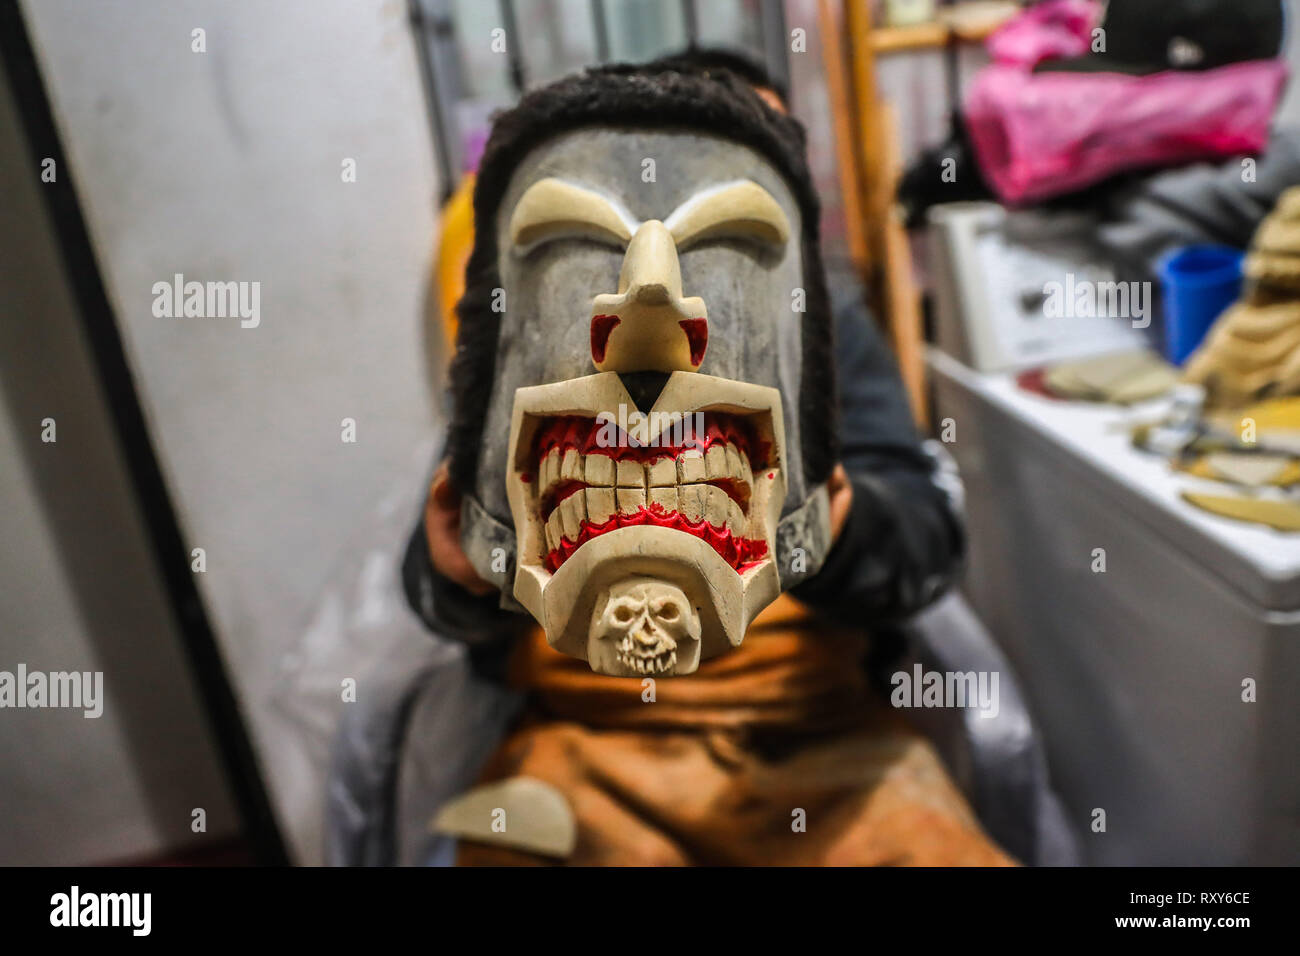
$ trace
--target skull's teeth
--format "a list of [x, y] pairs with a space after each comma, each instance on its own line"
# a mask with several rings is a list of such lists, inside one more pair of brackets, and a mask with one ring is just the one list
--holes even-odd
[[667, 656], [660, 654], [653, 657], [640, 657], [634, 653], [634, 642], [630, 634], [626, 634], [619, 644], [619, 657], [624, 666], [642, 675], [661, 674], [676, 667], [678, 658], [675, 650], [670, 651]]

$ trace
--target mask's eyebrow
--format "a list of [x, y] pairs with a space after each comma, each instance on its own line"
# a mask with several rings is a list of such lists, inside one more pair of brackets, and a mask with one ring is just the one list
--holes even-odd
[[636, 226], [634, 219], [608, 198], [594, 191], [554, 178], [547, 178], [530, 185], [513, 209], [508, 228], [509, 237], [517, 252], [524, 254], [543, 242], [562, 237], [578, 237], [624, 245], [629, 241]]
[[780, 246], [787, 241], [790, 231], [788, 219], [779, 205], [767, 190], [750, 180], [740, 180], [713, 187], [696, 194], [676, 209], [664, 222], [679, 249], [708, 238], [749, 238]]

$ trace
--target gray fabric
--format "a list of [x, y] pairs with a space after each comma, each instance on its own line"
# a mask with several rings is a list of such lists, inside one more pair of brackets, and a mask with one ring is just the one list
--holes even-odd
[[430, 840], [428, 826], [441, 803], [467, 788], [517, 712], [521, 698], [500, 685], [474, 676], [465, 646], [444, 641], [426, 641], [419, 647], [379, 659], [372, 673], [360, 683], [357, 702], [344, 710], [333, 748], [327, 787], [326, 858], [331, 865], [386, 865], [419, 863]]
[[441, 804], [472, 786], [484, 764], [517, 715], [523, 702], [523, 696], [507, 689], [500, 683], [479, 678], [463, 652], [437, 669], [428, 685], [422, 688], [409, 714], [409, 723], [398, 772], [395, 861], [404, 866], [422, 863], [433, 840], [428, 828]]
[[1099, 243], [1116, 264], [1142, 282], [1154, 280], [1159, 257], [1176, 247], [1196, 243], [1216, 243], [1245, 249], [1258, 225], [1286, 188], [1300, 183], [1300, 128], [1275, 128], [1266, 153], [1255, 160], [1254, 181], [1245, 181], [1242, 159], [1233, 159], [1219, 165], [1200, 164], [1159, 172], [1108, 194], [1103, 209], [1105, 224], [1098, 229]]
[[[410, 711], [418, 699], [430, 693], [436, 694], [457, 676], [457, 658], [464, 655], [463, 647], [427, 642], [422, 646], [407, 646], [406, 653], [381, 657], [369, 678], [359, 682], [356, 704], [343, 710], [331, 755], [326, 797], [326, 861], [333, 865], [382, 865], [394, 862], [395, 844], [394, 832], [398, 771], [410, 722]], [[449, 738], [445, 746], [454, 746], [455, 741]]]
[[1077, 839], [1069, 827], [1061, 803], [1051, 787], [1043, 745], [1011, 667], [963, 597], [952, 593], [918, 616], [906, 628], [906, 652], [892, 670], [908, 670], [918, 661], [926, 671], [999, 673], [999, 709], [996, 717], [983, 717], [973, 708], [910, 709], [908, 718], [931, 739], [989, 835], [1017, 859], [1029, 865], [1077, 865], [1080, 861]]

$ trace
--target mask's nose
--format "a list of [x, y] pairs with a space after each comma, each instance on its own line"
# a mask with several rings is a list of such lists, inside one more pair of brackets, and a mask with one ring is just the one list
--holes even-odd
[[598, 370], [617, 372], [699, 370], [707, 343], [707, 314], [702, 298], [683, 298], [680, 265], [674, 240], [662, 222], [653, 219], [642, 224], [629, 242], [621, 268], [617, 294], [604, 294], [594, 297], [591, 325], [592, 358]]
[[619, 279], [619, 293], [641, 306], [666, 305], [682, 297], [680, 265], [674, 241], [662, 222], [655, 220], [643, 224], [633, 236], [626, 251]]

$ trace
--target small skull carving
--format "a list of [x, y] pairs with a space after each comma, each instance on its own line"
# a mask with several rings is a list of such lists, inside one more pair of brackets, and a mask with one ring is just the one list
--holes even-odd
[[701, 626], [699, 614], [679, 587], [656, 579], [637, 577], [623, 580], [609, 588], [597, 603], [588, 637], [588, 662], [595, 672], [612, 676], [669, 676], [693, 673], [699, 664]]

